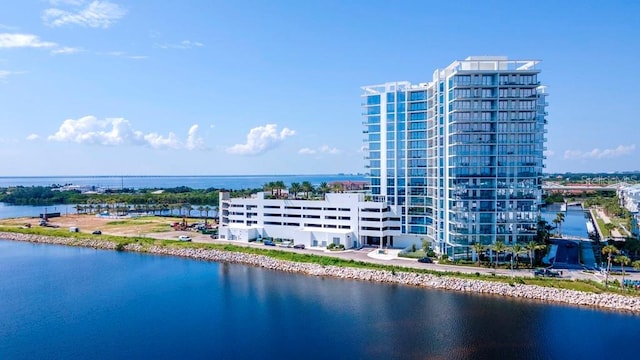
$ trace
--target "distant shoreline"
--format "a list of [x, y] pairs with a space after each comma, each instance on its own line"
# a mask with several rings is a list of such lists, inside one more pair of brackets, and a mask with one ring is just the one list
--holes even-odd
[[[398, 284], [432, 289], [451, 290], [461, 292], [498, 295], [560, 304], [564, 304], [608, 310], [615, 310], [640, 314], [640, 296], [627, 296], [607, 293], [600, 294], [514, 283], [507, 283], [457, 278], [453, 276], [411, 273], [413, 272], [394, 271], [354, 268], [279, 260], [268, 256], [200, 248], [175, 248], [163, 246], [152, 246], [145, 249], [140, 244], [127, 244], [122, 250], [134, 252], [143, 252], [152, 254], [174, 256], [211, 261], [242, 264], [280, 271], [315, 276], [326, 276], [335, 278]], [[117, 244], [113, 242], [93, 239], [81, 239], [6, 232], [0, 232], [0, 239], [38, 243], [85, 247], [109, 250], [117, 250]]]

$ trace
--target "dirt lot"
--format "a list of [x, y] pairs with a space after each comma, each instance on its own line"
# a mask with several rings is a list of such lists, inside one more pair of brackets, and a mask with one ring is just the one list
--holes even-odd
[[[187, 235], [193, 238], [195, 241], [206, 242], [211, 239], [209, 235], [204, 235], [195, 231], [176, 231], [170, 226], [176, 222], [181, 222], [183, 218], [161, 217], [152, 217], [154, 216], [133, 218], [125, 217], [98, 217], [94, 215], [83, 215], [72, 214], [48, 219], [48, 225], [63, 228], [78, 227], [80, 232], [86, 233], [90, 233], [95, 230], [99, 230], [104, 234], [126, 236], [138, 236], [151, 237], [159, 239], [176, 239], [181, 235]], [[0, 225], [9, 225], [22, 226], [29, 224], [33, 227], [39, 226], [40, 219], [36, 218], [15, 218], [0, 220]], [[196, 221], [192, 219], [187, 221], [188, 226]], [[204, 222], [199, 219], [198, 222]]]

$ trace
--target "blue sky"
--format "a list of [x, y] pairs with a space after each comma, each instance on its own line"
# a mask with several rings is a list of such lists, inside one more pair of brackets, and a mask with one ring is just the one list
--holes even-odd
[[549, 87], [547, 172], [615, 171], [640, 170], [638, 135], [640, 107], [638, 62], [640, 51], [639, 1], [288, 1], [25, 0], [3, 2], [0, 13], [0, 156], [2, 176], [43, 175], [190, 175], [364, 173], [360, 86], [399, 80], [430, 82], [434, 70], [471, 55], [505, 55], [512, 59], [542, 59], [540, 79]]

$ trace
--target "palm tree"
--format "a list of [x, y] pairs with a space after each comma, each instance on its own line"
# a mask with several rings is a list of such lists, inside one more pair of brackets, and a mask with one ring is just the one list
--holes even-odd
[[308, 181], [303, 181], [301, 185], [302, 190], [305, 194], [305, 198], [309, 198], [309, 193], [313, 192], [314, 190], [314, 188], [312, 184]]
[[559, 230], [555, 233], [559, 236], [560, 236], [560, 231], [559, 229], [560, 227], [559, 223], [560, 225], [560, 220], [557, 218], [555, 218], [551, 221], [555, 224], [555, 228]]
[[293, 182], [290, 187], [289, 190], [289, 191], [293, 196], [294, 199], [297, 198], [297, 194], [302, 191], [302, 186], [299, 184], [301, 183]]
[[546, 246], [543, 244], [539, 244], [534, 241], [530, 241], [530, 242], [526, 244], [524, 248], [528, 251], [530, 261], [530, 265], [532, 269], [535, 256], [535, 251], [544, 249]]
[[640, 270], [640, 260], [637, 260], [632, 263], [632, 268], [633, 266], [634, 270]]
[[270, 191], [272, 196], [274, 195], [274, 191], [275, 187], [276, 187], [275, 182], [269, 182], [263, 185], [263, 189], [266, 191]]
[[512, 256], [512, 263], [511, 261], [512, 269], [513, 271], [513, 260], [515, 257], [516, 263], [516, 268], [518, 268], [518, 258], [519, 254], [522, 254], [527, 252], [527, 251], [523, 246], [518, 243], [517, 243], [513, 245], [512, 245], [510, 249]]
[[507, 247], [503, 241], [496, 241], [496, 242], [494, 245], [490, 246], [491, 249], [496, 252], [496, 258], [495, 265], [497, 269], [497, 267], [499, 260], [499, 254], [507, 249]]
[[[558, 227], [558, 231], [559, 237], [562, 237], [561, 226], [565, 219], [565, 215], [563, 212], [559, 212], [556, 214], [556, 218], [554, 220]], [[556, 221], [557, 219], [557, 223]]]
[[79, 204], [78, 204], [74, 207], [76, 210], [77, 214], [80, 214], [84, 212], [85, 207], [83, 205]]
[[541, 218], [539, 218], [537, 224], [537, 236], [536, 234], [537, 239], [536, 240], [538, 241], [546, 244], [549, 240], [550, 232], [552, 228], [547, 221]]
[[485, 248], [485, 246], [479, 242], [475, 242], [473, 245], [473, 248], [476, 254], [477, 260], [477, 265], [480, 266], [480, 253], [484, 252]]
[[204, 211], [204, 207], [201, 205], [199, 206], [198, 206], [196, 210], [200, 212], [199, 213], [200, 218], [202, 218], [202, 215]]
[[328, 186], [327, 182], [321, 182], [318, 189], [322, 195], [323, 199], [326, 193], [330, 191], [330, 187]]
[[331, 185], [331, 187], [333, 192], [340, 193], [344, 192], [344, 186], [343, 184], [339, 182], [336, 182]]
[[274, 189], [277, 190], [277, 197], [280, 198], [282, 197], [282, 190], [288, 189], [284, 182], [280, 180], [281, 181], [276, 181], [274, 184]]
[[631, 262], [631, 259], [624, 255], [618, 255], [613, 259], [614, 261], [615, 262], [620, 264], [622, 269], [622, 286], [624, 287], [625, 268], [623, 268]]
[[611, 267], [612, 255], [614, 254], [618, 254], [619, 252], [617, 248], [615, 246], [611, 245], [605, 245], [601, 250], [601, 251], [603, 255], [607, 255], [607, 266], [605, 274], [605, 285], [608, 286], [608, 278]]

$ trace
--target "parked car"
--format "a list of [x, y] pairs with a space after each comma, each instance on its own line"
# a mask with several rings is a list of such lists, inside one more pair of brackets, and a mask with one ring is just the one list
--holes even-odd
[[559, 277], [560, 275], [560, 273], [556, 271], [550, 269], [544, 268], [534, 269], [534, 276], [553, 277]]
[[192, 241], [191, 237], [190, 237], [186, 235], [181, 235], [178, 237], [178, 241], [183, 241], [187, 242]]
[[91, 233], [94, 235], [100, 235], [102, 234], [101, 230], [95, 230]]
[[305, 245], [303, 244], [295, 244], [293, 247], [293, 248], [298, 249], [305, 249]]
[[418, 258], [418, 262], [423, 263], [433, 263], [433, 260], [429, 257], [424, 257], [419, 259]]
[[275, 242], [274, 242], [271, 240], [265, 240], [263, 243], [263, 245], [268, 246], [276, 246]]

